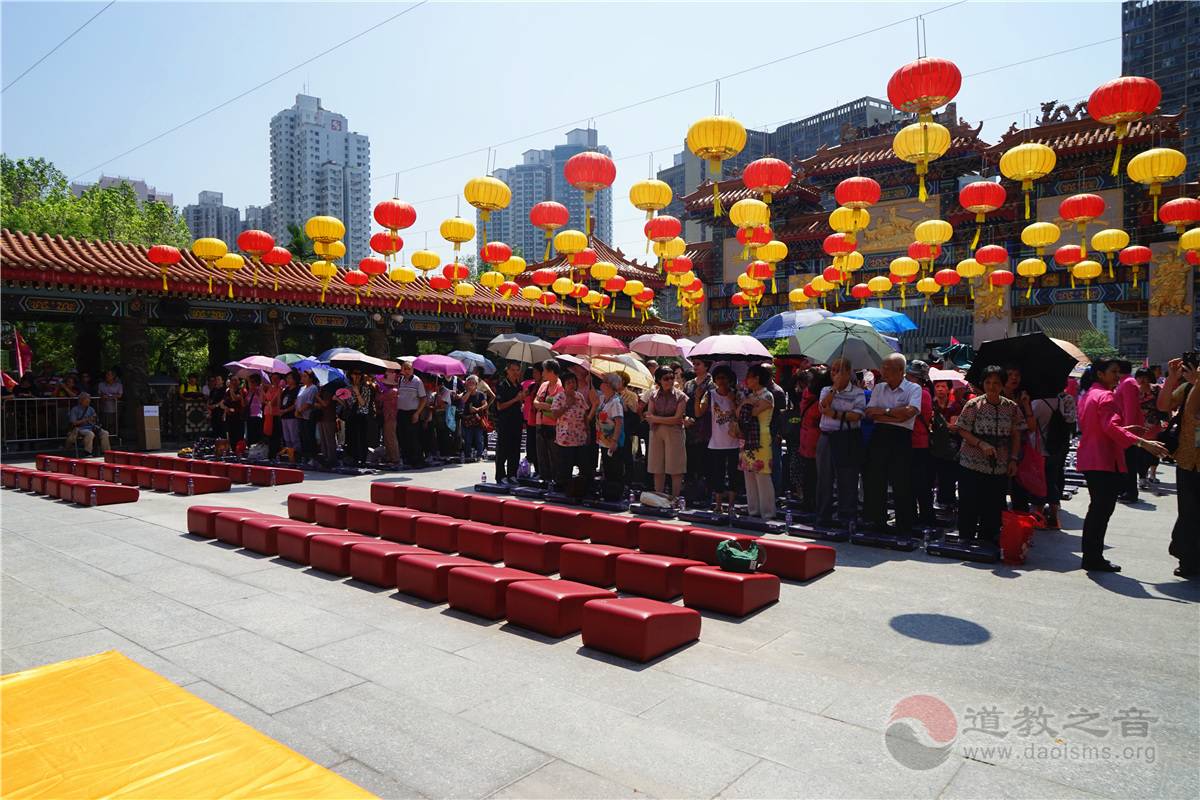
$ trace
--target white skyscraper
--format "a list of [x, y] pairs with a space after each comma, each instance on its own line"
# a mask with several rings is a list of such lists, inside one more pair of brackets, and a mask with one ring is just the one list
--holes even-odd
[[232, 249], [241, 230], [240, 214], [237, 208], [225, 206], [223, 202], [223, 193], [212, 191], [200, 191], [198, 202], [184, 207], [182, 215], [191, 233], [194, 238], [212, 237], [222, 239]]
[[297, 94], [295, 106], [275, 114], [270, 123], [271, 147], [271, 226], [268, 230], [284, 245], [289, 241], [288, 226], [294, 224], [302, 229], [306, 220], [315, 215], [331, 215], [343, 221], [347, 228], [344, 240], [348, 250], [344, 265], [353, 266], [369, 254], [370, 220], [370, 153], [368, 136], [350, 132], [346, 117], [322, 108], [319, 98]]

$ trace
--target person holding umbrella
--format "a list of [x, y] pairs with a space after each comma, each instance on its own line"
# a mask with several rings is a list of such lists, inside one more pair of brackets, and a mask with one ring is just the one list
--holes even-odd
[[772, 381], [771, 370], [756, 363], [748, 368], [745, 383], [748, 393], [739, 406], [738, 421], [743, 443], [739, 461], [739, 465], [744, 474], [747, 498], [747, 514], [769, 521], [774, 518], [776, 508], [772, 469], [771, 421], [774, 408], [774, 398], [769, 387]]
[[820, 389], [818, 402], [820, 435], [816, 450], [816, 464], [817, 480], [815, 509], [818, 525], [829, 526], [833, 524], [834, 510], [834, 485], [836, 480], [838, 511], [841, 523], [845, 525], [852, 524], [856, 515], [858, 502], [858, 482], [862, 445], [860, 426], [867, 405], [864, 390], [853, 382], [853, 370], [849, 359], [837, 358], [830, 365], [831, 384]]
[[733, 370], [727, 365], [721, 364], [712, 371], [712, 383], [699, 398], [698, 415], [709, 420], [710, 434], [706, 445], [707, 451], [706, 458], [709, 486], [714, 498], [714, 511], [719, 516], [732, 509], [738, 488], [739, 480], [738, 460], [741, 443], [739, 430], [736, 423], [738, 403], [735, 387], [736, 379]]
[[1003, 395], [1006, 382], [1005, 370], [998, 366], [988, 366], [983, 372], [982, 387], [985, 393], [968, 400], [954, 424], [963, 442], [958, 453], [960, 466], [958, 522], [959, 536], [965, 540], [981, 540], [996, 544], [999, 538], [1008, 479], [1016, 474], [1019, 461], [1021, 437], [1025, 427], [1024, 417], [1017, 402]]
[[651, 427], [647, 458], [647, 471], [653, 475], [655, 491], [661, 494], [665, 492], [667, 474], [672, 478], [672, 503], [680, 495], [687, 464], [683, 426], [688, 397], [675, 384], [675, 375], [670, 367], [661, 366], [655, 372], [656, 385], [644, 399], [646, 410], [644, 417]]
[[1115, 359], [1098, 359], [1093, 361], [1081, 384], [1081, 391], [1087, 387], [1078, 408], [1080, 437], [1076, 461], [1077, 468], [1084, 474], [1089, 494], [1089, 505], [1082, 531], [1082, 568], [1088, 571], [1119, 572], [1120, 568], [1103, 557], [1104, 541], [1109, 520], [1125, 484], [1128, 469], [1125, 456], [1128, 448], [1135, 447], [1163, 459], [1170, 454], [1161, 443], [1139, 437], [1125, 428], [1113, 391], [1121, 378], [1120, 363]]
[[913, 501], [911, 477], [912, 447], [912, 432], [922, 404], [920, 387], [905, 378], [907, 361], [902, 354], [894, 352], [882, 359], [881, 370], [883, 381], [874, 385], [865, 414], [874, 424], [868, 447], [864, 484], [864, 521], [868, 527], [878, 532], [886, 531], [886, 503], [889, 484], [895, 508], [896, 532], [904, 536], [911, 532], [913, 523]]
[[301, 386], [297, 393], [295, 407], [295, 412], [300, 422], [301, 453], [304, 465], [316, 466], [317, 440], [317, 426], [320, 419], [320, 412], [316, 405], [317, 394], [319, 390], [314, 372], [309, 369], [301, 373]]

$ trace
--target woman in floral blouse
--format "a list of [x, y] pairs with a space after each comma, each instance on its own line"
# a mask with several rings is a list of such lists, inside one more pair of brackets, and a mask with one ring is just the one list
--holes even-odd
[[588, 404], [578, 389], [578, 377], [570, 370], [564, 370], [561, 377], [562, 391], [552, 400], [550, 416], [554, 419], [557, 475], [556, 480], [558, 491], [566, 492], [576, 465], [583, 471], [583, 459], [589, 444], [587, 421]]
[[984, 370], [983, 387], [984, 393], [969, 400], [955, 422], [955, 427], [961, 436], [958, 521], [959, 535], [964, 539], [988, 540], [993, 544], [998, 542], [1009, 477], [1015, 475], [1020, 458], [1020, 440], [1025, 427], [1025, 416], [1019, 404], [1002, 394], [1006, 381], [1005, 370], [997, 366], [989, 366]]
[[770, 425], [774, 409], [774, 398], [768, 387], [771, 381], [771, 372], [760, 364], [749, 367], [745, 381], [747, 394], [739, 406], [738, 419], [743, 441], [739, 465], [745, 476], [748, 515], [768, 520], [773, 519], [776, 505], [774, 488], [771, 476], [772, 465], [771, 461], [772, 445]]

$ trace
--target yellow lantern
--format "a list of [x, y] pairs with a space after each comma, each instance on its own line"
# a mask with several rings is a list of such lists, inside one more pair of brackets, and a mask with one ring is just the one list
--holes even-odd
[[[481, 274], [479, 278], [480, 285], [495, 292], [500, 285], [505, 282], [506, 278], [504, 274], [498, 271], [491, 270]], [[495, 309], [493, 297], [491, 305], [493, 313]]]
[[898, 278], [902, 279], [899, 284], [902, 302], [902, 307], [906, 307], [906, 290], [907, 284], [912, 278], [918, 274], [921, 268], [920, 264], [917, 260], [907, 256], [901, 256], [892, 260], [889, 265], [889, 271]]
[[876, 275], [866, 283], [871, 292], [877, 295], [879, 307], [882, 307], [882, 297], [890, 291], [892, 287], [892, 283], [886, 276], [880, 275]]
[[1024, 199], [1024, 219], [1030, 219], [1030, 195], [1034, 181], [1046, 176], [1054, 169], [1056, 162], [1055, 152], [1048, 146], [1038, 143], [1025, 143], [1017, 146], [1005, 152], [1000, 159], [999, 167], [1002, 174], [1008, 179], [1021, 182]]
[[581, 252], [588, 247], [589, 240], [586, 234], [580, 231], [572, 229], [567, 229], [557, 233], [554, 237], [554, 244], [556, 251], [560, 254], [565, 255], [568, 263], [573, 264], [575, 255]]
[[938, 292], [942, 288], [933, 277], [925, 277], [917, 281], [916, 288], [918, 291], [925, 295], [925, 301], [923, 310], [928, 311], [930, 297]]
[[753, 229], [767, 226], [770, 221], [770, 207], [762, 201], [754, 198], [746, 198], [735, 202], [729, 211], [729, 219], [737, 227], [741, 229]]
[[961, 279], [967, 280], [971, 298], [974, 299], [974, 284], [975, 280], [983, 276], [986, 272], [986, 267], [974, 258], [970, 257], [959, 261], [955, 268]]
[[325, 260], [336, 261], [344, 257], [346, 253], [346, 246], [341, 240], [336, 240], [331, 242], [315, 241], [313, 246], [315, 254]]
[[743, 125], [730, 117], [711, 116], [700, 119], [691, 125], [687, 134], [687, 146], [696, 157], [709, 163], [709, 176], [713, 184], [714, 218], [722, 215], [718, 186], [721, 176], [721, 162], [734, 157], [742, 151], [746, 144], [747, 133]]
[[788, 300], [793, 305], [805, 305], [812, 299], [804, 292], [802, 288], [794, 288], [788, 292]]
[[949, 130], [940, 124], [932, 122], [920, 122], [906, 126], [894, 136], [892, 148], [896, 156], [906, 162], [915, 164], [919, 183], [919, 199], [923, 204], [928, 198], [925, 181], [925, 177], [928, 173], [929, 163], [945, 154], [951, 145], [951, 136]]
[[345, 225], [337, 218], [330, 216], [313, 216], [306, 221], [304, 230], [307, 237], [317, 243], [327, 244], [342, 239], [346, 233]]
[[497, 270], [509, 278], [515, 277], [525, 271], [527, 265], [526, 261], [523, 257], [514, 255], [501, 264], [497, 266]]
[[783, 242], [776, 240], [772, 240], [756, 248], [755, 255], [757, 259], [773, 264], [777, 264], [788, 256], [788, 248]]
[[460, 300], [464, 301], [464, 306], [466, 300], [474, 297], [476, 293], [476, 287], [472, 284], [462, 280], [454, 285], [453, 290], [456, 300]]
[[1113, 254], [1128, 246], [1130, 239], [1129, 235], [1124, 231], [1119, 229], [1106, 229], [1098, 232], [1092, 236], [1091, 243], [1093, 250], [1106, 254], [1109, 277], [1114, 278]]
[[1043, 254], [1045, 248], [1057, 242], [1061, 234], [1061, 230], [1056, 224], [1048, 222], [1035, 222], [1024, 227], [1021, 234], [1022, 242], [1027, 246], [1033, 248], [1039, 259]]
[[440, 258], [437, 253], [427, 250], [418, 250], [413, 253], [411, 259], [413, 267], [425, 273], [427, 273], [437, 268], [440, 264]]
[[953, 235], [953, 228], [948, 222], [938, 219], [920, 221], [914, 228], [914, 240], [923, 244], [939, 246], [949, 241]]
[[590, 277], [601, 284], [617, 275], [618, 269], [615, 264], [605, 261], [598, 261], [590, 267]]
[[563, 276], [554, 280], [550, 288], [562, 298], [568, 297], [574, 289], [575, 283], [571, 278]]
[[456, 216], [445, 220], [440, 225], [439, 231], [442, 238], [452, 243], [455, 254], [459, 252], [462, 244], [475, 237], [475, 225], [462, 217]]
[[1047, 270], [1047, 266], [1044, 260], [1040, 258], [1027, 258], [1018, 263], [1017, 268], [1017, 274], [1028, 279], [1028, 285], [1026, 294], [1026, 298], [1030, 299], [1035, 278], [1045, 274]]
[[636, 279], [627, 281], [623, 289], [624, 294], [630, 297], [634, 297], [641, 293], [645, 288], [644, 283]]
[[864, 256], [858, 251], [852, 251], [843, 257], [841, 267], [844, 273], [852, 273], [861, 268], [864, 264]]
[[492, 211], [501, 210], [508, 207], [511, 200], [511, 190], [503, 181], [491, 176], [472, 178], [464, 187], [464, 195], [468, 203], [477, 209], [482, 223], [481, 241], [487, 241], [486, 230], [486, 223], [489, 219]]
[[337, 272], [337, 267], [333, 262], [325, 260], [316, 260], [310, 266], [310, 271], [313, 277], [320, 281], [321, 285], [320, 302], [324, 303], [325, 299], [326, 290], [332, 278], [336, 276]]
[[667, 269], [675, 259], [683, 255], [686, 250], [686, 241], [679, 237], [674, 238], [663, 242], [655, 241], [653, 244], [654, 253], [659, 258], [662, 269], [661, 271]]
[[653, 218], [654, 214], [669, 205], [674, 197], [671, 187], [665, 182], [655, 179], [649, 179], [632, 184], [629, 194], [631, 203], [635, 208], [645, 211], [647, 220]]
[[1082, 260], [1071, 267], [1072, 278], [1083, 280], [1087, 286], [1086, 297], [1090, 300], [1090, 281], [1100, 276], [1103, 270], [1102, 266], [1097, 262], [1093, 260]]
[[870, 213], [864, 208], [855, 208], [840, 206], [829, 214], [829, 225], [836, 232], [843, 233], [845, 241], [855, 245], [857, 232], [866, 229], [870, 222]]
[[521, 293], [522, 298], [533, 302], [538, 300], [542, 293], [541, 288], [535, 285], [529, 285], [522, 288]]
[[[228, 252], [227, 244], [221, 239], [206, 237], [195, 240], [192, 246], [192, 251], [194, 255], [204, 261], [210, 269], [214, 269], [214, 263]], [[208, 281], [208, 291], [211, 295], [213, 290], [212, 281], [212, 274], [210, 271]]]
[[[390, 281], [396, 284], [405, 285], [413, 283], [417, 279], [417, 274], [416, 270], [410, 267], [402, 265], [397, 265], [388, 272], [388, 277]], [[397, 299], [395, 307], [400, 308], [403, 299], [403, 295]]]
[[1200, 252], [1200, 226], [1186, 231], [1180, 235], [1178, 245], [1180, 249], [1188, 253], [1195, 252]]
[[233, 299], [232, 279], [232, 275], [244, 267], [244, 259], [241, 255], [233, 253], [226, 253], [216, 260], [214, 264], [215, 268], [224, 273], [227, 282], [228, 294], [229, 299]]
[[1153, 220], [1158, 222], [1158, 200], [1161, 193], [1161, 185], [1174, 179], [1185, 171], [1187, 164], [1186, 156], [1180, 151], [1169, 148], [1152, 148], [1132, 157], [1127, 166], [1128, 177], [1136, 182], [1149, 185], [1149, 192], [1153, 200]]

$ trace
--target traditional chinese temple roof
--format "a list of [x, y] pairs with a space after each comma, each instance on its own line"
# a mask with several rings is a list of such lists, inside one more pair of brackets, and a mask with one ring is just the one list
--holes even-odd
[[[167, 269], [167, 290], [163, 292], [160, 268], [147, 259], [147, 247], [119, 242], [70, 238], [57, 235], [30, 234], [0, 229], [0, 279], [7, 288], [27, 284], [67, 290], [198, 298], [209, 296], [209, 277], [213, 280], [212, 299], [227, 298], [227, 275], [211, 268], [186, 250], [180, 262]], [[530, 314], [531, 303], [519, 298], [504, 298], [479, 285], [473, 298], [457, 298], [450, 292], [433, 290], [424, 277], [405, 285], [392, 283], [384, 275], [373, 278], [369, 298], [364, 287], [356, 304], [354, 290], [343, 282], [344, 270], [328, 284], [324, 306], [393, 309], [399, 299], [403, 310], [432, 312], [463, 313], [479, 318], [501, 318], [515, 313]], [[230, 276], [234, 297], [231, 303], [320, 305], [321, 282], [312, 275], [307, 264], [296, 261], [278, 270], [279, 290], [274, 289], [275, 274], [270, 266], [259, 267], [256, 286], [254, 265], [248, 264]], [[661, 332], [678, 335], [680, 326], [655, 320], [647, 324], [623, 324], [615, 320], [607, 329], [634, 334]], [[549, 310], [535, 306], [534, 319], [577, 321], [581, 328], [596, 327], [588, 314], [578, 314], [567, 308]]]
[[[658, 290], [665, 286], [665, 279], [656, 266], [652, 264], [643, 264], [626, 256], [621, 249], [613, 247], [593, 236], [590, 240], [589, 247], [596, 253], [598, 261], [607, 261], [617, 266], [618, 274], [628, 280], [639, 279], [646, 287]], [[549, 260], [529, 265], [524, 273], [517, 278], [517, 282], [522, 285], [528, 285], [533, 270], [552, 269], [557, 275], [570, 277], [574, 268], [569, 264], [565, 255], [557, 255]]]
[[[773, 195], [773, 202], [791, 201], [810, 206], [819, 206], [821, 197], [819, 189], [794, 178], [789, 185]], [[722, 206], [727, 210], [740, 199], [751, 198], [760, 199], [760, 193], [746, 188], [740, 177], [720, 181], [717, 185]], [[705, 182], [695, 191], [682, 198], [686, 211], [690, 213], [711, 213], [713, 205], [712, 182]]]
[[[898, 166], [907, 163], [896, 157], [892, 150], [892, 142], [896, 131], [889, 130], [882, 134], [843, 142], [831, 147], [822, 146], [815, 154], [797, 163], [803, 177], [834, 176], [884, 167]], [[951, 146], [941, 158], [951, 158], [965, 153], [980, 152], [989, 146], [978, 137], [983, 123], [973, 128], [962, 120], [947, 126], [951, 134]]]
[[[1014, 123], [996, 144], [987, 149], [988, 159], [997, 162], [1004, 152], [1017, 145], [1027, 143], [1040, 143], [1051, 147], [1059, 157], [1101, 151], [1111, 151], [1116, 148], [1117, 140], [1114, 126], [1097, 122], [1083, 112], [1069, 112], [1055, 116], [1047, 112], [1037, 125], [1022, 129]], [[1182, 135], [1179, 126], [1181, 114], [1169, 115], [1154, 114], [1131, 124], [1124, 139], [1126, 149], [1132, 146], [1166, 144], [1178, 141]]]

